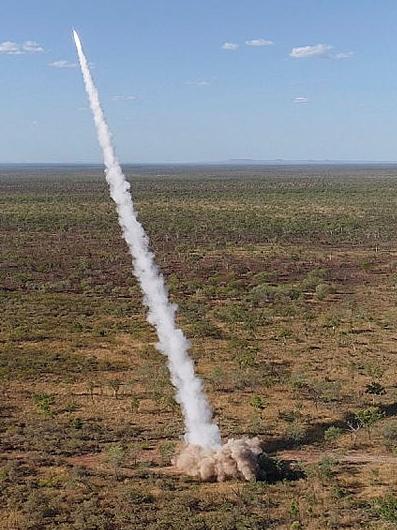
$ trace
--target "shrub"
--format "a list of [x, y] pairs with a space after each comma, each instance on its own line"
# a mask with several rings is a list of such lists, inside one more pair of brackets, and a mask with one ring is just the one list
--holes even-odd
[[120, 468], [125, 458], [126, 453], [123, 447], [119, 445], [113, 445], [107, 449], [107, 460], [112, 467], [113, 467], [116, 478], [118, 478]]
[[332, 292], [332, 288], [329, 284], [325, 283], [321, 283], [316, 286], [315, 293], [318, 300], [323, 300]]
[[265, 400], [260, 396], [258, 395], [254, 395], [251, 397], [250, 404], [255, 410], [262, 410], [265, 408], [266, 404]]
[[109, 385], [113, 392], [115, 399], [118, 399], [118, 395], [121, 387], [123, 383], [118, 379], [113, 379], [109, 381]]
[[284, 302], [292, 300], [296, 300], [300, 298], [302, 294], [302, 290], [298, 287], [293, 285], [281, 285], [275, 286], [264, 283], [253, 288], [251, 292], [253, 302], [263, 303]]
[[291, 502], [289, 513], [290, 513], [291, 518], [296, 519], [298, 519], [300, 511], [299, 510], [299, 505], [298, 503], [294, 498]]
[[292, 374], [290, 378], [289, 382], [291, 386], [294, 390], [300, 390], [305, 388], [309, 385], [308, 384], [303, 374]]
[[265, 283], [257, 286], [253, 288], [251, 292], [253, 301], [258, 302], [264, 303], [269, 302], [274, 302], [275, 298], [276, 288], [272, 286]]
[[337, 463], [337, 461], [330, 457], [325, 456], [322, 460], [315, 464], [308, 465], [306, 470], [309, 478], [311, 477], [319, 479], [323, 481], [327, 481], [334, 476], [335, 472], [335, 466]]
[[40, 412], [44, 414], [49, 416], [53, 414], [51, 407], [55, 402], [55, 398], [52, 395], [45, 393], [41, 394], [36, 394], [33, 396], [33, 400], [37, 407]]
[[[258, 284], [262, 284], [267, 282], [273, 278], [275, 273], [263, 271], [258, 273], [254, 276], [254, 277], [255, 282]], [[396, 285], [397, 283], [397, 278], [396, 280]]]
[[382, 377], [385, 371], [385, 369], [380, 365], [381, 364], [368, 362], [361, 366], [360, 372], [374, 379], [374, 380], [378, 379]]
[[175, 443], [170, 441], [166, 441], [161, 443], [160, 448], [159, 448], [162, 461], [164, 465], [169, 463], [171, 459], [175, 452]]
[[73, 530], [109, 530], [112, 528], [111, 524], [110, 515], [103, 511], [103, 507], [99, 505], [99, 501], [95, 499], [90, 499], [76, 504], [74, 511], [74, 519]]
[[122, 498], [127, 502], [129, 506], [134, 505], [140, 506], [149, 504], [153, 504], [155, 502], [155, 498], [149, 493], [147, 493], [140, 488], [133, 485], [127, 487], [122, 492]]
[[308, 273], [304, 279], [301, 283], [303, 289], [308, 290], [312, 290], [316, 288], [319, 284], [325, 278], [326, 272], [324, 269], [314, 269]]
[[28, 495], [24, 505], [24, 511], [26, 515], [29, 515], [30, 528], [45, 528], [47, 523], [55, 517], [57, 513], [56, 508], [52, 504], [49, 496], [39, 491], [33, 490]]
[[384, 416], [378, 407], [371, 407], [358, 411], [355, 415], [357, 421], [361, 424], [364, 429], [370, 430], [376, 422], [380, 421]]
[[139, 408], [140, 402], [139, 398], [135, 396], [131, 398], [130, 403], [131, 411], [133, 412], [137, 412]]
[[367, 429], [368, 437], [371, 438], [371, 432], [374, 425], [384, 417], [384, 415], [378, 407], [370, 407], [354, 413], [354, 420], [348, 423], [349, 427], [354, 437], [355, 437], [361, 428]]
[[373, 507], [376, 514], [386, 521], [392, 523], [397, 523], [397, 498], [393, 495], [389, 495], [376, 499], [373, 503]]
[[342, 386], [340, 381], [325, 381], [317, 386], [320, 393], [320, 400], [325, 403], [335, 402], [341, 400], [341, 388]]
[[296, 443], [300, 443], [301, 442], [305, 439], [306, 431], [305, 424], [298, 420], [296, 420], [289, 424], [287, 428], [286, 433], [288, 437], [289, 438]]
[[256, 362], [256, 352], [252, 349], [246, 349], [242, 350], [236, 351], [235, 358], [238, 364], [241, 369], [254, 366]]
[[335, 473], [334, 468], [336, 464], [336, 462], [333, 458], [329, 457], [325, 457], [319, 462], [318, 467], [320, 476], [324, 478], [331, 478], [334, 474]]
[[343, 430], [341, 428], [334, 426], [330, 426], [324, 433], [324, 440], [327, 442], [334, 442], [343, 434]]

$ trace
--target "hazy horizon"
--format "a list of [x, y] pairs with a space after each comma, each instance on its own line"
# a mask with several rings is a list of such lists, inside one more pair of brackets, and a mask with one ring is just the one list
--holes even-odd
[[[367, 165], [380, 164], [393, 165], [397, 164], [397, 160], [358, 160], [348, 159], [344, 160], [336, 159], [270, 159], [266, 160], [256, 159], [232, 159], [228, 160], [201, 160], [186, 161], [182, 160], [158, 161], [126, 161], [120, 160], [120, 165], [138, 166], [187, 165], [185, 166], [194, 165], [202, 166], [209, 165], [279, 165], [325, 165], [329, 164], [334, 165], [352, 165], [356, 164], [361, 165], [369, 164]], [[0, 161], [0, 166], [55, 166], [59, 165], [68, 166], [93, 166], [104, 167], [103, 162], [97, 161], [47, 161]]]

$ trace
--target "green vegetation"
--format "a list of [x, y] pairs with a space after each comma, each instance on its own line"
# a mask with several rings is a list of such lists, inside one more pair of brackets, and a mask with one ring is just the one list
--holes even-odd
[[393, 495], [389, 494], [382, 498], [379, 498], [374, 501], [374, 509], [379, 516], [384, 520], [391, 523], [397, 524], [397, 498]]
[[0, 331], [0, 526], [14, 530], [178, 530], [190, 530], [376, 528], [396, 524], [396, 501], [393, 497], [397, 448], [397, 392], [394, 372], [397, 311], [397, 257], [397, 172], [394, 166], [374, 167], [154, 167], [127, 167], [140, 219], [148, 230], [157, 261], [167, 280], [172, 300], [179, 305], [178, 321], [192, 341], [192, 354], [225, 437], [261, 436], [266, 453], [260, 459], [258, 483], [203, 484], [173, 472], [169, 465], [183, 435], [182, 419], [168, 376], [165, 358], [155, 349], [156, 337], [146, 321], [140, 290], [131, 273], [131, 263], [102, 174], [98, 168], [0, 168], [0, 304], [2, 320]]

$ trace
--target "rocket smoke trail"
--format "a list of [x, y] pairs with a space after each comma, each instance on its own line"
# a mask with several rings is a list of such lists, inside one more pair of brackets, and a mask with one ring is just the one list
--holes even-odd
[[73, 35], [77, 50], [86, 90], [94, 117], [98, 139], [103, 152], [106, 179], [109, 185], [111, 196], [115, 203], [122, 232], [133, 259], [133, 269], [144, 295], [144, 302], [148, 308], [148, 321], [155, 327], [159, 341], [157, 346], [160, 352], [167, 356], [172, 382], [176, 389], [176, 399], [181, 406], [185, 424], [185, 445], [175, 458], [174, 463], [178, 469], [192, 476], [205, 480], [215, 480], [222, 481], [230, 477], [248, 480], [255, 480], [258, 470], [258, 458], [261, 451], [259, 439], [230, 439], [222, 446], [218, 427], [213, 420], [211, 408], [203, 391], [201, 380], [195, 375], [193, 362], [189, 355], [189, 342], [175, 323], [176, 306], [170, 303], [164, 279], [154, 261], [154, 257], [149, 248], [149, 240], [137, 217], [129, 190], [130, 186], [121, 169], [112, 144], [111, 136], [88, 65], [78, 34], [73, 30]]
[[109, 185], [111, 196], [116, 205], [120, 225], [132, 257], [134, 273], [139, 282], [144, 295], [144, 302], [148, 309], [148, 320], [155, 328], [159, 339], [158, 346], [159, 351], [167, 356], [172, 382], [176, 389], [176, 399], [181, 406], [186, 428], [185, 439], [186, 443], [207, 450], [214, 450], [221, 445], [220, 432], [212, 417], [212, 412], [203, 390], [201, 380], [196, 376], [193, 363], [188, 353], [189, 342], [175, 322], [176, 306], [170, 303], [163, 277], [154, 261], [154, 257], [149, 248], [149, 240], [137, 217], [129, 190], [130, 186], [123, 173], [115, 153], [111, 136], [90, 71], [78, 34], [73, 29], [73, 35], [77, 50], [85, 86], [96, 127], [98, 139], [103, 152], [106, 179]]

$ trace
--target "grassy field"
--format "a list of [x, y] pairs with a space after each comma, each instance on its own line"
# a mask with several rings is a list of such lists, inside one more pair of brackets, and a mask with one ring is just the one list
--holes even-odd
[[99, 167], [11, 167], [0, 168], [0, 397], [0, 528], [8, 530], [144, 530], [375, 529], [397, 528], [397, 382], [395, 364], [397, 353], [397, 166], [127, 167], [139, 215], [149, 234], [160, 266], [166, 276], [172, 300], [179, 304], [179, 323], [191, 340], [197, 370], [203, 380], [224, 437], [260, 436], [277, 469], [266, 481], [251, 483], [202, 483], [176, 474], [170, 462], [183, 434], [181, 416], [169, 382], [165, 359], [155, 350], [156, 337], [145, 319], [141, 294], [131, 272], [131, 262]]

